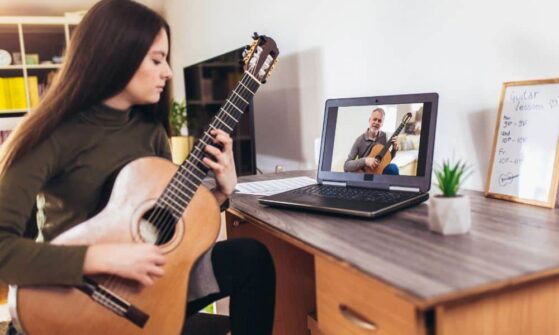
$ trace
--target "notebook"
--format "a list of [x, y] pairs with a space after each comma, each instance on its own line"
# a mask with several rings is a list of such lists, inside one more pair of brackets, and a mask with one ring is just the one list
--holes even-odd
[[273, 206], [375, 218], [422, 202], [428, 199], [431, 180], [438, 100], [438, 93], [412, 94], [354, 98], [332, 99], [326, 100], [316, 184], [277, 194], [260, 198], [259, 203]]

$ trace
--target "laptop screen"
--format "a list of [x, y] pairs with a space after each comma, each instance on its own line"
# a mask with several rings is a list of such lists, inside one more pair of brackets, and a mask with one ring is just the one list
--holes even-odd
[[323, 129], [319, 176], [319, 180], [344, 182], [358, 186], [386, 188], [390, 186], [412, 188], [424, 191], [429, 189], [430, 184], [438, 95], [435, 93], [327, 100]]

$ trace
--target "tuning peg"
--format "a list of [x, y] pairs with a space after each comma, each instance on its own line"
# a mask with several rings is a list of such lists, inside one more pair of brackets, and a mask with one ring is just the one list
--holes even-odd
[[243, 59], [244, 63], [248, 63], [248, 62], [254, 53], [258, 44], [258, 40], [256, 40], [250, 45], [246, 47], [248, 47], [248, 51], [246, 48], [245, 51], [243, 53]]
[[260, 37], [257, 32], [254, 32], [253, 36], [251, 37], [255, 40], [258, 40]]
[[242, 58], [245, 58], [249, 51], [251, 46], [250, 45], [246, 45], [243, 50], [242, 53]]
[[268, 72], [263, 82], [264, 83], [265, 83], [267, 79], [268, 79], [272, 72], [275, 68], [277, 65], [278, 59], [275, 59], [270, 68], [268, 71]]

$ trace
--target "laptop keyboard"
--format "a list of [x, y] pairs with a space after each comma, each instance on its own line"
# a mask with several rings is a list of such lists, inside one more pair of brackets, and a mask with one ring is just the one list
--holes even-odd
[[352, 200], [367, 201], [386, 204], [393, 203], [412, 198], [418, 195], [417, 193], [397, 191], [392, 191], [372, 189], [353, 187], [346, 187], [326, 185], [318, 185], [314, 184], [292, 191], [297, 194], [317, 196], [319, 197]]

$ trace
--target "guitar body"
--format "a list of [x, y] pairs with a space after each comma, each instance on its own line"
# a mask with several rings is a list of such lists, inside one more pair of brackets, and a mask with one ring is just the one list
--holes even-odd
[[387, 141], [385, 145], [379, 144], [374, 145], [367, 157], [371, 158], [376, 159], [379, 163], [375, 169], [373, 169], [367, 166], [363, 167], [363, 172], [369, 174], [382, 174], [384, 170], [393, 159], [391, 152], [388, 151], [392, 145], [392, 140], [397, 137], [405, 125], [411, 118], [412, 114], [408, 112], [403, 116], [402, 121], [391, 137]]
[[[367, 166], [364, 167], [364, 172], [368, 174], [382, 174], [384, 170], [392, 160], [392, 155], [390, 152], [386, 152], [386, 154], [384, 155], [375, 169], [373, 169]], [[382, 150], [383, 152], [384, 145], [381, 144], [377, 144], [372, 147], [370, 154], [366, 157], [374, 158], [381, 154]]]
[[[77, 288], [52, 286], [20, 287], [11, 289], [10, 306], [13, 317], [26, 335], [75, 334], [179, 334], [182, 328], [186, 310], [189, 276], [194, 263], [216, 240], [220, 226], [219, 207], [214, 197], [207, 188], [200, 186], [176, 225], [170, 238], [159, 246], [166, 256], [165, 275], [155, 281], [154, 285], [148, 287], [116, 277], [92, 276], [94, 280], [128, 303], [147, 315], [142, 328], [125, 317], [118, 315]], [[63, 245], [114, 243], [143, 243], [140, 227], [143, 215], [154, 206], [155, 202], [173, 177], [178, 167], [167, 160], [155, 157], [139, 158], [125, 166], [116, 179], [109, 202], [99, 214], [58, 236], [52, 243]], [[137, 318], [138, 313], [130, 310], [131, 318]]]

